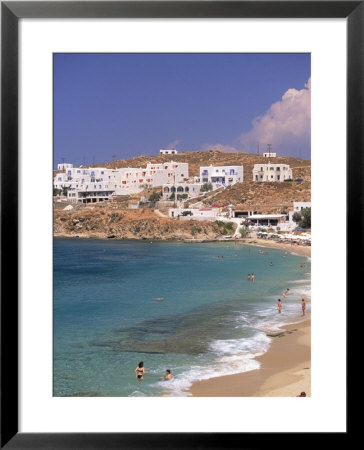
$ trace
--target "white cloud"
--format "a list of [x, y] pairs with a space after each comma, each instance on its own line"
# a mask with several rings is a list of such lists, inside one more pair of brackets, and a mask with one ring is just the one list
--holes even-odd
[[277, 151], [280, 155], [294, 152], [301, 147], [310, 147], [311, 123], [311, 79], [310, 77], [304, 88], [300, 90], [293, 89], [288, 89], [283, 95], [281, 100], [271, 105], [267, 112], [262, 116], [255, 118], [252, 122], [253, 127], [249, 132], [241, 134], [239, 141], [243, 151], [248, 152], [256, 152], [259, 142], [261, 151], [265, 150], [268, 143], [272, 144], [272, 152]]
[[175, 149], [180, 142], [179, 140], [175, 140], [171, 142], [167, 145], [168, 146], [164, 148], [168, 149]]

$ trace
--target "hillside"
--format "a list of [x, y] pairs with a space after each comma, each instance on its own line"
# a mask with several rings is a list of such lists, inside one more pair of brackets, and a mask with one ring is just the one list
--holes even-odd
[[105, 204], [93, 207], [76, 208], [76, 211], [64, 211], [60, 209], [54, 209], [54, 235], [59, 237], [63, 236], [70, 237], [105, 238], [162, 240], [205, 239], [215, 239], [222, 236], [220, 228], [214, 222], [190, 221], [181, 221], [160, 217], [148, 208], [139, 209], [135, 211], [122, 209], [116, 205], [108, 205]]
[[205, 204], [210, 206], [214, 204], [218, 204], [223, 205], [232, 204], [236, 210], [249, 211], [256, 211], [260, 213], [276, 213], [287, 212], [293, 209], [293, 202], [309, 202], [311, 197], [310, 183], [306, 181], [299, 183], [292, 182], [270, 183], [257, 183], [250, 181], [237, 184], [226, 189], [222, 192], [216, 195], [210, 200], [204, 201]]
[[[198, 151], [181, 153], [171, 156], [167, 155], [147, 156], [140, 156], [128, 159], [100, 163], [86, 167], [104, 167], [111, 168], [134, 167], [144, 167], [148, 162], [155, 163], [166, 162], [171, 160], [189, 163], [189, 176], [199, 176], [199, 170], [200, 166], [215, 165], [244, 165], [244, 179], [247, 181], [252, 181], [252, 171], [254, 164], [261, 163], [267, 163], [268, 159], [258, 155], [246, 153], [229, 153], [215, 150], [209, 151]], [[293, 170], [293, 178], [301, 177], [306, 181], [310, 181], [310, 173], [311, 161], [292, 157], [285, 157], [270, 158], [272, 163], [289, 164]]]
[[[160, 191], [160, 188], [154, 188], [132, 196], [119, 196], [109, 203], [90, 206], [80, 204], [74, 205], [74, 209], [70, 211], [63, 211], [64, 204], [55, 204], [54, 213], [54, 235], [59, 236], [70, 236], [135, 239], [186, 239], [190, 238], [207, 239], [215, 239], [221, 236], [219, 228], [212, 222], [180, 221], [161, 217], [148, 208], [144, 208], [136, 210], [128, 210], [128, 202], [133, 198], [148, 197], [153, 191]], [[189, 163], [189, 176], [198, 176], [200, 166], [215, 165], [244, 165], [244, 182], [235, 185], [200, 198], [206, 206], [217, 205], [233, 205], [236, 210], [245, 211], [256, 211], [260, 213], [276, 213], [287, 212], [293, 209], [293, 201], [311, 201], [311, 168], [310, 161], [291, 157], [279, 157], [270, 159], [272, 163], [289, 164], [293, 172], [293, 179], [301, 178], [303, 182], [292, 182], [258, 183], [252, 181], [252, 169], [254, 164], [269, 162], [266, 158], [258, 155], [239, 153], [227, 153], [219, 151], [196, 151], [177, 154], [173, 156], [173, 160]], [[153, 163], [170, 161], [172, 156], [162, 155], [156, 156], [143, 156], [122, 160], [97, 164], [88, 167], [105, 167], [110, 168], [133, 167], [143, 167], [149, 162]], [[196, 198], [189, 202], [194, 203]]]

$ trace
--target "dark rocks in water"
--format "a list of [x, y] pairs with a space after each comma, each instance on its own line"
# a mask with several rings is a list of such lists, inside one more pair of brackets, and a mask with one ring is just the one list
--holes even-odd
[[266, 336], [271, 337], [280, 337], [284, 336], [286, 332], [279, 332], [277, 333], [266, 333]]

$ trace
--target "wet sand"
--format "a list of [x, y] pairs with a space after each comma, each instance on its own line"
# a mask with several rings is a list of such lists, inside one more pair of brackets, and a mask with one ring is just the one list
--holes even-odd
[[259, 369], [234, 375], [224, 376], [196, 382], [192, 386], [189, 391], [192, 396], [201, 397], [294, 397], [304, 390], [307, 396], [311, 396], [311, 329], [310, 318], [298, 324], [285, 326], [280, 333], [275, 333], [270, 349], [264, 354], [256, 358], [261, 364]]

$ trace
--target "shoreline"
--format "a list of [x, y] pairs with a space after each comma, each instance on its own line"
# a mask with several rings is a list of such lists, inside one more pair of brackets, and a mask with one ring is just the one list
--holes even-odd
[[281, 243], [271, 240], [255, 238], [250, 239], [238, 242], [243, 242], [244, 244], [258, 246], [260, 247], [273, 248], [286, 251], [297, 254], [297, 255], [302, 256], [311, 257], [311, 246], [293, 245], [286, 243]]
[[152, 242], [167, 242], [190, 243], [210, 243], [217, 242], [227, 244], [235, 243], [238, 245], [250, 245], [259, 247], [274, 248], [280, 250], [282, 250], [302, 256], [311, 257], [311, 247], [309, 246], [292, 245], [287, 243], [281, 243], [274, 241], [256, 238], [248, 239], [241, 239], [237, 240], [233, 239], [180, 239], [159, 239], [147, 238], [143, 239], [119, 238], [111, 238], [103, 236], [91, 235], [93, 236], [80, 234], [76, 235], [72, 235], [57, 233], [53, 234], [53, 238], [64, 239], [93, 239], [109, 241], [115, 240], [116, 241], [129, 241]]
[[274, 334], [271, 345], [267, 352], [255, 359], [261, 364], [259, 369], [232, 375], [226, 375], [205, 380], [194, 382], [187, 392], [194, 397], [294, 397], [304, 390], [307, 396], [311, 396], [311, 320], [308, 318], [300, 323], [286, 325], [282, 327], [282, 331]]

